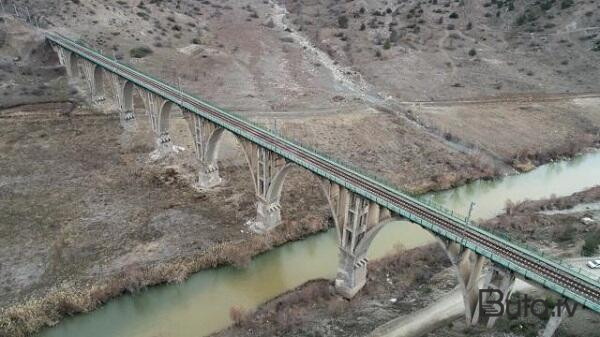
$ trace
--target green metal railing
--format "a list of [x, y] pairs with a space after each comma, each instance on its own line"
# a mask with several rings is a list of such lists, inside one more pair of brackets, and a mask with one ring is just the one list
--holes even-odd
[[[51, 41], [104, 68], [130, 81], [136, 85], [163, 97], [182, 108], [197, 114], [238, 135], [272, 151], [291, 161], [356, 193], [416, 223], [429, 230], [458, 243], [527, 278], [535, 281], [588, 307], [596, 312], [600, 312], [600, 303], [593, 302], [575, 293], [488, 250], [461, 235], [450, 232], [435, 224], [365, 190], [312, 164], [290, 152], [269, 143], [244, 130], [238, 128], [213, 115], [197, 109], [184, 99], [188, 100], [233, 119], [292, 147], [328, 163], [347, 173], [361, 178], [403, 199], [450, 220], [463, 231], [474, 232], [482, 234], [498, 243], [569, 274], [597, 287], [600, 283], [598, 278], [561, 261], [556, 261], [547, 254], [538, 251], [532, 247], [524, 246], [503, 233], [495, 233], [478, 227], [472, 222], [467, 223], [466, 217], [430, 200], [415, 196], [400, 190], [392, 184], [352, 164], [332, 157], [311, 146], [287, 139], [280, 132], [271, 130], [264, 126], [241, 115], [224, 110], [192, 94], [187, 93], [173, 85], [142, 72], [125, 63], [100, 54], [94, 50], [65, 37], [50, 34], [46, 37]], [[156, 87], [150, 86], [123, 72], [117, 66], [125, 68], [129, 71], [156, 84]], [[158, 89], [160, 84], [178, 93], [177, 97]], [[81, 48], [94, 55], [94, 60], [76, 49]]]

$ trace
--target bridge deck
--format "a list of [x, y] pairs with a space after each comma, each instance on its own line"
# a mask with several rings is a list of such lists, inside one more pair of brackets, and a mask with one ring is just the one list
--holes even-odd
[[466, 223], [465, 219], [446, 209], [422, 201], [376, 180], [354, 169], [333, 160], [312, 150], [294, 143], [253, 123], [204, 101], [190, 94], [181, 91], [170, 85], [119, 62], [65, 37], [54, 34], [47, 34], [47, 40], [133, 83], [137, 86], [161, 96], [179, 106], [211, 121], [235, 134], [270, 150], [318, 175], [335, 182], [364, 197], [403, 216], [440, 236], [460, 244], [515, 272], [523, 278], [533, 281], [595, 311], [600, 313], [600, 281], [555, 261], [550, 259], [473, 225]]

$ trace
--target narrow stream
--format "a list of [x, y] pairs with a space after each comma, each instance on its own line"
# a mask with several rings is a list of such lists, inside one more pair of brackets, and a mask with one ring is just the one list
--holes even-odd
[[[96, 311], [67, 318], [55, 327], [44, 330], [38, 337], [107, 337], [116, 336], [139, 337], [201, 337], [224, 328], [230, 324], [229, 310], [233, 305], [251, 309], [268, 300], [311, 279], [320, 278], [334, 278], [337, 266], [337, 251], [334, 231], [330, 230], [298, 242], [290, 243], [255, 258], [248, 268], [242, 270], [231, 267], [225, 267], [198, 272], [184, 283], [154, 287], [134, 295], [125, 295], [111, 301]], [[476, 202], [472, 218], [489, 218], [502, 211], [507, 199], [515, 201], [548, 197], [553, 194], [563, 196], [600, 184], [600, 151], [580, 156], [570, 161], [551, 163], [524, 174], [491, 181], [477, 181], [461, 187], [431, 195], [433, 200], [466, 215], [470, 202]], [[409, 248], [430, 242], [434, 239], [430, 234], [416, 225], [405, 222], [396, 222], [388, 224], [375, 239], [369, 251], [369, 256], [372, 260], [391, 252], [398, 245]]]

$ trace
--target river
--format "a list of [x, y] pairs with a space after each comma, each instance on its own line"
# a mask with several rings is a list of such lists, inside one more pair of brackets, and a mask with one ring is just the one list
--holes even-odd
[[[337, 266], [337, 250], [334, 230], [330, 230], [297, 242], [290, 243], [256, 257], [247, 268], [222, 267], [198, 272], [183, 283], [153, 287], [134, 295], [125, 295], [110, 301], [99, 309], [89, 313], [67, 318], [56, 326], [42, 331], [38, 337], [110, 337], [114, 336], [133, 337], [201, 337], [224, 328], [230, 324], [229, 309], [236, 305], [250, 310], [264, 302], [311, 279], [320, 278], [334, 278]], [[451, 190], [430, 194], [433, 200], [466, 215], [470, 202], [476, 203], [471, 218], [489, 218], [502, 211], [507, 199], [514, 201], [543, 198], [551, 195], [564, 196], [600, 184], [600, 151], [579, 156], [572, 160], [552, 163], [539, 167], [531, 172], [490, 181], [477, 181]], [[430, 234], [416, 225], [406, 222], [393, 222], [386, 226], [375, 239], [369, 251], [369, 259], [375, 259], [391, 252], [399, 245], [409, 248], [424, 244], [434, 240]]]

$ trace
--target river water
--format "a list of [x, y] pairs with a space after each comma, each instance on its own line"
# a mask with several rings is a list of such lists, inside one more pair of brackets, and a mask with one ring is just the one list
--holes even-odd
[[[231, 267], [224, 267], [198, 272], [182, 284], [165, 285], [151, 288], [134, 295], [126, 295], [110, 301], [99, 309], [89, 313], [67, 318], [56, 326], [42, 331], [38, 337], [107, 337], [112, 336], [135, 337], [201, 337], [224, 328], [230, 324], [229, 310], [233, 305], [251, 309], [268, 300], [311, 279], [320, 278], [334, 278], [337, 266], [337, 250], [334, 230], [330, 230], [297, 242], [290, 243], [254, 258], [249, 267], [242, 270]], [[547, 164], [527, 173], [491, 181], [476, 181], [465, 186], [429, 195], [433, 200], [466, 215], [470, 203], [475, 202], [472, 218], [489, 218], [501, 212], [507, 199], [515, 201], [548, 197], [553, 194], [563, 196], [600, 184], [600, 151], [579, 156], [572, 160]], [[416, 225], [405, 222], [394, 222], [387, 225], [375, 239], [369, 251], [369, 259], [375, 259], [391, 252], [399, 245], [410, 248], [433, 241], [433, 237]]]

